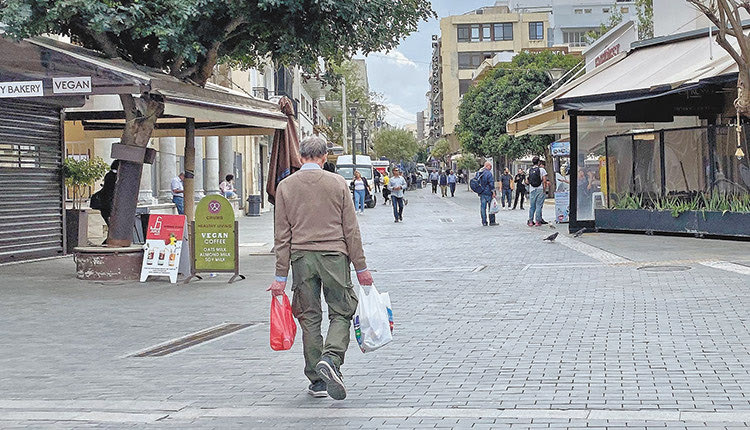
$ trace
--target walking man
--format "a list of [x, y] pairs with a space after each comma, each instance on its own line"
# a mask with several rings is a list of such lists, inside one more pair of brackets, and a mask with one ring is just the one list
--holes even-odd
[[391, 192], [392, 204], [395, 222], [403, 221], [404, 195], [404, 191], [407, 185], [405, 179], [401, 176], [399, 167], [394, 167], [392, 170], [392, 176], [387, 187]]
[[432, 193], [435, 194], [437, 193], [437, 189], [439, 178], [438, 171], [434, 170], [430, 173], [429, 178], [432, 185]]
[[[482, 191], [480, 194], [481, 214], [482, 226], [488, 226], [487, 218], [488, 212], [491, 205], [492, 199], [496, 197], [494, 176], [492, 172], [492, 162], [486, 161], [484, 167], [479, 173], [479, 180]], [[489, 226], [497, 226], [495, 214], [489, 214]]]
[[375, 168], [373, 172], [374, 192], [380, 192], [381, 178], [381, 172], [376, 169]]
[[547, 182], [547, 173], [545, 169], [540, 166], [540, 158], [536, 155], [532, 160], [533, 166], [529, 169], [527, 181], [530, 193], [529, 198], [529, 218], [527, 222], [527, 226], [541, 226], [543, 222], [542, 212], [545, 196], [544, 192]]
[[[321, 169], [327, 158], [326, 140], [311, 135], [300, 142], [301, 170], [281, 181], [276, 191], [275, 232], [276, 277], [269, 290], [275, 296], [284, 294], [290, 263], [293, 270], [293, 297], [292, 310], [301, 327], [305, 362], [305, 374], [310, 381], [308, 393], [314, 397], [328, 396], [341, 401], [347, 395], [340, 370], [349, 344], [351, 319], [356, 310], [358, 301], [351, 282], [350, 263], [354, 265], [359, 283], [363, 285], [371, 285], [373, 281], [367, 267], [358, 224], [348, 184], [344, 178]], [[324, 294], [330, 323], [325, 342], [321, 333], [322, 312], [321, 305], [321, 288]]]
[[501, 186], [501, 198], [502, 206], [504, 209], [507, 200], [507, 206], [509, 210], [511, 209], [512, 195], [512, 185], [513, 178], [510, 174], [508, 168], [505, 168], [500, 178]]
[[456, 186], [457, 179], [456, 176], [453, 171], [449, 171], [449, 175], [447, 177], [448, 186], [449, 186], [451, 194], [451, 197], [454, 197]]
[[179, 175], [171, 180], [172, 200], [175, 205], [179, 215], [184, 215], [184, 187], [183, 183], [185, 174], [182, 171]]
[[441, 197], [447, 197], [447, 190], [448, 184], [447, 175], [445, 171], [441, 171], [439, 178], [439, 183], [441, 191]]
[[523, 203], [526, 191], [525, 185], [526, 175], [523, 169], [519, 168], [517, 174], [514, 179], [515, 184], [516, 188], [515, 201], [514, 199], [513, 209], [516, 209], [520, 197], [520, 209], [523, 210]]

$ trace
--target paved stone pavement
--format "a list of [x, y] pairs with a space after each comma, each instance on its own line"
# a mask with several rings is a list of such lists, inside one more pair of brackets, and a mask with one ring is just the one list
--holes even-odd
[[[0, 267], [0, 428], [178, 428], [306, 429], [320, 427], [348, 429], [437, 428], [479, 429], [522, 428], [747, 428], [750, 421], [750, 245], [740, 242], [590, 233], [577, 240], [569, 236], [565, 227], [527, 228], [522, 211], [501, 211], [498, 228], [480, 226], [477, 196], [461, 187], [455, 199], [440, 198], [424, 190], [409, 193], [403, 223], [393, 223], [390, 206], [378, 206], [359, 217], [370, 267], [380, 289], [391, 292], [396, 322], [395, 342], [381, 350], [363, 355], [352, 340], [344, 372], [350, 396], [343, 402], [307, 397], [300, 336], [291, 351], [273, 353], [268, 346], [269, 285], [274, 259], [268, 254], [272, 238], [271, 215], [241, 219], [242, 269], [249, 279], [229, 286], [224, 275], [187, 285], [154, 281], [146, 283], [86, 283], [75, 279], [71, 258]], [[164, 357], [133, 358], [134, 352], [226, 322], [255, 324], [230, 335]], [[556, 230], [561, 233], [556, 244], [543, 243], [541, 239]], [[545, 206], [545, 214], [552, 219], [552, 206]]]

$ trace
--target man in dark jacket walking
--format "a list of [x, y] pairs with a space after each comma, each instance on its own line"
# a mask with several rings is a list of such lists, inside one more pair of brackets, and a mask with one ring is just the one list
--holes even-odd
[[517, 175], [516, 174], [514, 180], [516, 187], [516, 191], [514, 203], [512, 209], [516, 209], [520, 197], [520, 209], [523, 210], [523, 204], [526, 191], [525, 184], [526, 175], [523, 169], [519, 167]]
[[[492, 163], [486, 162], [483, 169], [480, 173], [479, 180], [482, 191], [480, 194], [481, 214], [482, 226], [488, 226], [487, 218], [488, 212], [491, 205], [492, 199], [496, 197], [494, 176], [492, 172]], [[495, 214], [489, 214], [489, 226], [497, 226]]]

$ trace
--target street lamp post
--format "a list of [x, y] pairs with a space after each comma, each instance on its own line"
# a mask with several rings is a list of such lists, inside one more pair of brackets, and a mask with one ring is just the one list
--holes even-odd
[[354, 168], [356, 169], [356, 123], [357, 107], [350, 107], [350, 113], [352, 120], [351, 151], [353, 159]]
[[365, 121], [364, 117], [359, 119], [359, 123], [361, 138], [361, 153], [364, 155], [366, 151], [365, 144]]

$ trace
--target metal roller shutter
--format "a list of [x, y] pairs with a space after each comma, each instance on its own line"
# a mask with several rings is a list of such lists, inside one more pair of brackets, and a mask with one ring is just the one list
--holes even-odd
[[0, 104], [0, 263], [59, 255], [63, 254], [63, 194], [61, 174], [62, 154], [60, 108], [31, 102], [2, 100]]

